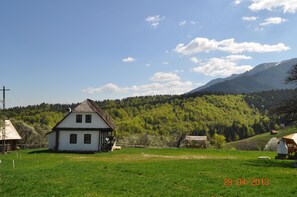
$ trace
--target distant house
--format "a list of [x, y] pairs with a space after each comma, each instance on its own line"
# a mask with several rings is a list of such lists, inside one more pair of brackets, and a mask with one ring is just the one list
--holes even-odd
[[12, 151], [17, 149], [17, 144], [19, 139], [20, 141], [21, 137], [13, 125], [10, 120], [5, 120], [5, 130], [2, 126], [1, 128], [0, 137], [0, 142], [1, 150], [2, 152], [3, 139], [5, 142], [5, 147], [6, 151]]
[[273, 135], [279, 134], [278, 133], [278, 131], [276, 130], [271, 130], [270, 134]]
[[93, 100], [87, 99], [81, 103], [77, 106], [71, 111], [56, 125], [48, 135], [48, 141], [49, 143], [48, 148], [56, 152], [90, 152], [107, 151], [111, 150], [114, 142], [114, 135], [116, 127], [110, 116], [97, 106]]
[[207, 148], [207, 136], [189, 136], [187, 135], [184, 140], [186, 144], [186, 147], [195, 148], [193, 147], [203, 148]]

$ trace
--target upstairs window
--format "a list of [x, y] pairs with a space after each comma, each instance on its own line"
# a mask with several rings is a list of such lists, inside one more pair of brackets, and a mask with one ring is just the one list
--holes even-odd
[[76, 123], [82, 123], [82, 115], [78, 114], [77, 116], [76, 114]]
[[84, 134], [84, 144], [91, 144], [91, 134]]
[[92, 115], [86, 115], [85, 123], [86, 122], [87, 123], [91, 123], [92, 121]]
[[77, 134], [70, 134], [70, 144], [76, 144], [77, 142]]

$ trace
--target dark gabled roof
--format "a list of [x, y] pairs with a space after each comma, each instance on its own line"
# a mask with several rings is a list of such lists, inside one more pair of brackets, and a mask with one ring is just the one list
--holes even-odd
[[[114, 130], [116, 129], [116, 125], [112, 120], [110, 116], [111, 115], [109, 115], [96, 105], [96, 103], [92, 100], [88, 99], [81, 104], [83, 105], [86, 101], [89, 105], [94, 111], [95, 112], [106, 122], [108, 126]], [[77, 106], [74, 110], [80, 106], [81, 105]]]
[[72, 110], [73, 111], [69, 113], [58, 123], [56, 125], [52, 130], [55, 131], [59, 124], [67, 118], [72, 112], [83, 113], [94, 112], [98, 114], [102, 119], [110, 128], [114, 130], [116, 129], [116, 125], [112, 120], [110, 116], [100, 108], [99, 108], [93, 100], [89, 99], [87, 99], [81, 103]]

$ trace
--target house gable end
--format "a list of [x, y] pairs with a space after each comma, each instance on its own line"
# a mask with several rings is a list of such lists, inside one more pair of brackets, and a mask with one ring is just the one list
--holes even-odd
[[[111, 119], [109, 115], [99, 108], [93, 100], [87, 99], [74, 108], [74, 110], [67, 114], [52, 130], [54, 131], [58, 130], [62, 128], [96, 128], [100, 129], [101, 128], [115, 130], [116, 126]], [[76, 123], [76, 115], [82, 115], [82, 121], [78, 123], [77, 121]], [[86, 121], [87, 117], [88, 115], [89, 117], [88, 118], [92, 117], [91, 123], [90, 121]]]

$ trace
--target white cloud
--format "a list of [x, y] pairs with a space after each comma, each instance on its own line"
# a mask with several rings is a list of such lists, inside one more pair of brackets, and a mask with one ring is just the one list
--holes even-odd
[[210, 40], [207, 38], [202, 38], [198, 37], [194, 39], [187, 45], [183, 44], [178, 44], [174, 50], [176, 53], [184, 55], [189, 55], [197, 53], [215, 51], [220, 51], [227, 52], [235, 54], [237, 53], [250, 52], [255, 52], [259, 53], [268, 52], [276, 52], [289, 50], [289, 47], [285, 46], [283, 43], [279, 43], [275, 45], [271, 45], [263, 44], [252, 42], [245, 42], [239, 43], [235, 42], [234, 38], [222, 40], [223, 41]]
[[204, 52], [208, 52], [214, 50], [216, 50], [218, 46], [218, 42], [215, 40], [210, 40], [206, 38], [202, 38], [198, 37], [193, 40], [187, 45], [185, 47], [185, 44], [178, 44], [175, 49], [175, 53], [176, 52], [183, 55], [188, 55], [196, 53]]
[[128, 58], [124, 58], [123, 57], [122, 62], [127, 63], [131, 63], [136, 61], [136, 59], [132, 57], [126, 57]]
[[123, 88], [119, 87], [116, 85], [112, 83], [109, 83], [97, 88], [90, 87], [82, 90], [82, 92], [86, 92], [91, 94], [96, 93], [125, 93], [130, 89], [128, 88]]
[[183, 22], [182, 20], [179, 24], [179, 26], [184, 26], [188, 24], [193, 25], [197, 25], [198, 22], [192, 21], [189, 22], [185, 20]]
[[162, 18], [160, 15], [157, 15], [153, 16], [148, 16], [145, 20], [155, 29], [157, 28], [160, 23], [160, 21], [164, 20], [165, 19], [164, 15]]
[[126, 96], [138, 96], [149, 95], [172, 94], [181, 94], [189, 91], [193, 89], [193, 83], [189, 81], [184, 81], [186, 82], [181, 81], [179, 76], [178, 76], [174, 73], [166, 73], [170, 75], [167, 75], [164, 73], [158, 72], [162, 74], [159, 74], [155, 73], [153, 77], [149, 79], [156, 82], [151, 83], [142, 85], [136, 85], [128, 87], [120, 87], [112, 83], [107, 84], [97, 88], [90, 87], [82, 90], [83, 92], [91, 94], [99, 93], [102, 94], [115, 94], [120, 93]]
[[152, 81], [160, 82], [163, 81], [173, 81], [180, 80], [180, 77], [175, 73], [170, 73], [158, 72], [154, 74], [150, 79]]
[[297, 9], [297, 0], [252, 0], [252, 4], [248, 7], [253, 11], [267, 10], [271, 11], [279, 8], [285, 13], [295, 13]]
[[162, 83], [155, 83], [139, 86], [134, 86], [130, 89], [134, 92], [133, 96], [156, 95], [165, 94], [181, 94], [189, 91], [193, 89], [193, 83], [189, 81], [184, 82], [180, 81], [168, 81], [170, 82]]
[[262, 26], [274, 24], [279, 24], [287, 21], [288, 20], [280, 17], [272, 17], [265, 19], [265, 20], [264, 22], [260, 24]]
[[168, 65], [169, 63], [170, 62], [165, 62], [167, 61], [161, 63], [164, 65]]
[[243, 21], [255, 21], [259, 18], [258, 17], [252, 16], [247, 17], [249, 16], [247, 16], [245, 16], [241, 18]]
[[242, 65], [238, 66], [236, 62], [238, 60], [248, 58], [248, 56], [244, 57], [236, 57], [232, 57], [228, 56], [224, 58], [212, 58], [207, 61], [208, 62], [201, 63], [196, 67], [191, 70], [208, 76], [212, 76], [215, 77], [220, 76], [225, 77], [234, 74], [242, 73], [251, 69], [252, 69], [252, 66], [248, 65]]
[[241, 0], [235, 0], [234, 3], [235, 5], [239, 5], [241, 2]]
[[239, 55], [228, 55], [230, 56], [226, 56], [225, 58], [231, 61], [248, 60], [253, 58], [251, 56]]
[[192, 57], [191, 59], [190, 57], [190, 61], [196, 64], [197, 64], [201, 61], [196, 57]]
[[183, 26], [186, 25], [187, 21], [181, 21], [179, 24], [179, 26]]

